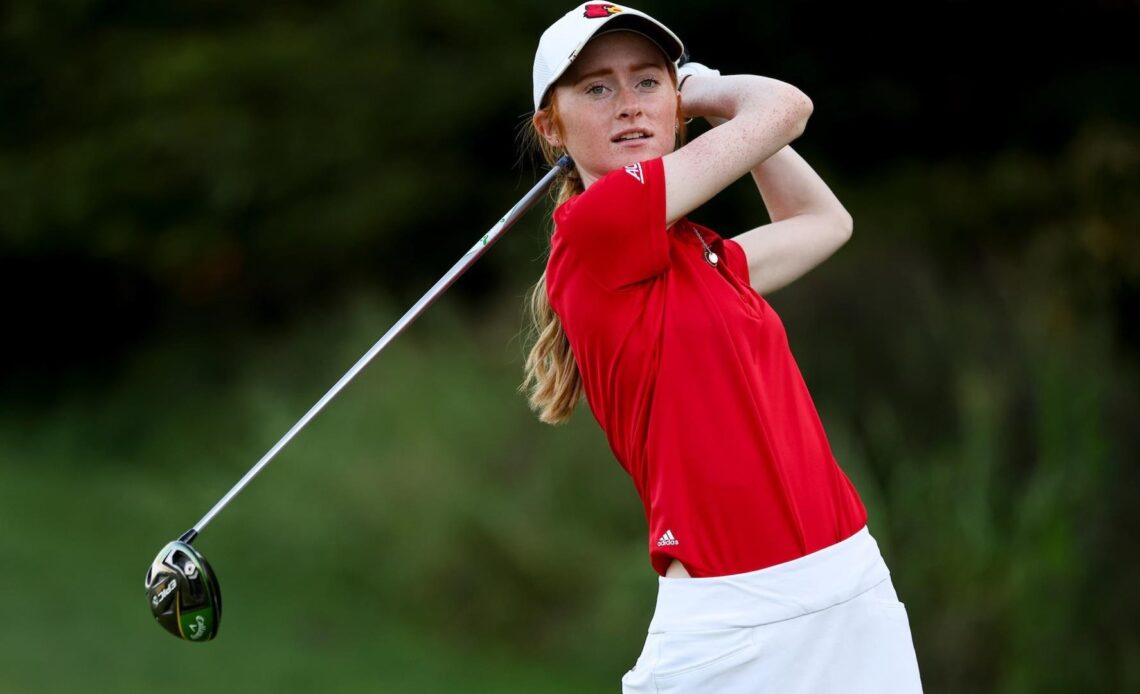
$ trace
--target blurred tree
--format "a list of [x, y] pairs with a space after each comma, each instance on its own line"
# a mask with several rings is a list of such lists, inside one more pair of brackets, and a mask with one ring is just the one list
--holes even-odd
[[[857, 220], [854, 240], [819, 272], [773, 297], [843, 464], [867, 498], [911, 613], [929, 691], [1125, 691], [1140, 686], [1136, 555], [1140, 390], [1140, 69], [1133, 44], [1140, 8], [1129, 0], [1057, 3], [1037, 6], [958, 0], [913, 4], [661, 2], [637, 5], [682, 31], [694, 58], [724, 70], [766, 73], [805, 88], [817, 108], [798, 149], [822, 171]], [[361, 296], [402, 308], [426, 289], [534, 181], [537, 165], [517, 151], [516, 132], [528, 122], [531, 61], [539, 32], [565, 9], [535, 0], [477, 3], [464, 0], [287, 2], [16, 0], [0, 6], [0, 287], [4, 333], [0, 401], [9, 442], [47, 440], [80, 470], [92, 462], [188, 456], [172, 442], [223, 431], [225, 440], [291, 423], [278, 401], [305, 406], [326, 377], [304, 366], [358, 348], [329, 345]], [[408, 470], [399, 490], [432, 489], [437, 520], [423, 557], [397, 544], [408, 565], [382, 581], [357, 566], [346, 577], [380, 594], [420, 596], [463, 579], [425, 619], [438, 628], [479, 629], [518, 649], [567, 651], [617, 669], [627, 653], [575, 644], [570, 632], [595, 627], [622, 645], [644, 606], [627, 557], [637, 508], [577, 466], [602, 449], [587, 417], [566, 449], [533, 466], [534, 431], [488, 415], [508, 411], [495, 392], [525, 286], [538, 276], [549, 223], [536, 211], [457, 286], [429, 328], [450, 351], [404, 361], [391, 383], [412, 405], [381, 398], [344, 417], [349, 452], [381, 449], [432, 465]], [[762, 202], [745, 180], [696, 213], [699, 219], [728, 234], [766, 221]], [[330, 491], [364, 527], [397, 543], [400, 512], [373, 508], [372, 487], [346, 481]], [[544, 545], [532, 518], [544, 518], [570, 547], [580, 536], [612, 539], [572, 556], [581, 565], [607, 567], [593, 582], [574, 583], [563, 571], [566, 554]], [[412, 415], [431, 409], [464, 436], [444, 440]], [[311, 358], [291, 361], [268, 346], [267, 328]], [[375, 417], [393, 422], [409, 438], [394, 442], [368, 428]], [[168, 416], [151, 406], [176, 390], [189, 399]], [[391, 493], [393, 509], [412, 509], [427, 497]], [[264, 394], [260, 381], [295, 384], [296, 394]], [[347, 332], [354, 338], [379, 329], [371, 322]], [[485, 498], [503, 510], [481, 517]], [[503, 482], [519, 483], [521, 502]]]

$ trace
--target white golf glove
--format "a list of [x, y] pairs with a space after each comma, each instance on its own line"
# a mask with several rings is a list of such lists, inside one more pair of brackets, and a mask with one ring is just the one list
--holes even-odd
[[718, 76], [721, 74], [719, 70], [712, 69], [702, 64], [694, 62], [687, 62], [677, 68], [678, 83], [687, 75], [713, 75]]
[[[720, 71], [695, 62], [687, 62], [677, 68], [677, 75], [679, 88], [683, 87], [683, 83], [686, 77], [694, 75], [706, 75], [721, 76]], [[725, 122], [725, 120], [720, 118], [706, 118], [707, 121], [713, 128]]]

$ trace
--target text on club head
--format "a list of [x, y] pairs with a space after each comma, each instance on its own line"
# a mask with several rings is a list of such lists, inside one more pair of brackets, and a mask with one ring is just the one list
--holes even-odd
[[157, 607], [161, 601], [165, 599], [177, 586], [177, 580], [172, 578], [161, 591], [152, 598], [152, 606]]
[[189, 625], [192, 640], [199, 640], [205, 633], [205, 621], [201, 615], [195, 617], [195, 623]]

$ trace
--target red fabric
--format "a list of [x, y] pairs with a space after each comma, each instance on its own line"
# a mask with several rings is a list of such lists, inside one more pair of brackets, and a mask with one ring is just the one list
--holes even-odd
[[[662, 575], [673, 557], [682, 561], [692, 576], [715, 576], [752, 571], [800, 557], [845, 539], [866, 525], [866, 511], [852, 484], [836, 463], [814, 405], [790, 351], [783, 325], [774, 311], [749, 285], [746, 259], [741, 246], [685, 219], [666, 230], [664, 176], [660, 158], [609, 173], [555, 211], [556, 229], [547, 268], [547, 293], [568, 337], [583, 378], [587, 401], [620, 463], [630, 475], [646, 509], [651, 564]], [[696, 230], [721, 258], [718, 269], [706, 264]]]

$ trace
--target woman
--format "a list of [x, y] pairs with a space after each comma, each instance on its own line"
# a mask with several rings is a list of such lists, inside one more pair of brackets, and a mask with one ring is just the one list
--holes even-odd
[[[566, 152], [575, 160], [575, 172], [562, 182], [547, 268], [530, 296], [538, 337], [527, 360], [524, 388], [543, 422], [565, 422], [582, 394], [645, 503], [651, 564], [660, 575], [657, 606], [643, 651], [623, 682], [623, 691], [780, 692], [921, 692], [905, 608], [899, 603], [856, 492], [833, 458], [816, 411], [788, 347], [782, 323], [762, 296], [795, 280], [837, 250], [851, 235], [851, 217], [815, 172], [787, 145], [803, 131], [813, 104], [792, 85], [757, 76], [724, 76], [697, 65], [673, 67], [684, 51], [680, 40], [662, 24], [635, 9], [589, 2], [568, 13], [543, 34], [534, 65], [534, 131], [548, 161]], [[773, 222], [727, 240], [687, 219], [686, 215], [751, 170]], [[684, 119], [699, 116], [720, 125], [681, 147]]]

